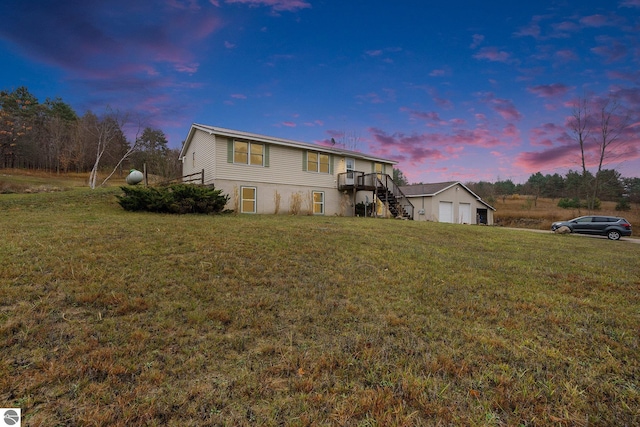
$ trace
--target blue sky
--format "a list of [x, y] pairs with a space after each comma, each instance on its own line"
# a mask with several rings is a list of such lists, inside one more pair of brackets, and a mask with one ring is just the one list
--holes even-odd
[[[43, 1], [4, 1], [0, 6], [0, 89], [11, 90], [24, 85], [40, 99], [59, 96], [82, 114], [88, 110], [101, 114], [108, 107], [137, 115], [145, 124], [165, 131], [172, 147], [179, 148], [193, 122], [321, 144], [333, 139], [351, 148], [396, 160], [410, 182], [469, 181], [508, 179], [523, 183], [533, 172], [558, 173], [580, 169], [579, 149], [567, 125], [577, 98], [589, 99], [595, 135], [602, 100], [616, 99], [615, 117], [627, 124], [604, 167], [618, 169], [625, 177], [640, 176], [640, 0], [605, 0], [515, 2], [511, 1], [379, 1], [281, 0]], [[592, 172], [596, 168], [593, 142], [588, 151]]]

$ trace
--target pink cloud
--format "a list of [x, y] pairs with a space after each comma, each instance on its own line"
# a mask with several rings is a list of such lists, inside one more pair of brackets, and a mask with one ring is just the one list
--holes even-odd
[[624, 0], [620, 3], [620, 7], [635, 8], [640, 8], [640, 0]]
[[369, 103], [374, 104], [380, 104], [384, 103], [384, 102], [380, 96], [376, 93], [369, 93], [365, 95], [357, 95], [356, 98]]
[[528, 88], [528, 91], [540, 97], [548, 98], [562, 96], [568, 92], [570, 88], [563, 84], [558, 83], [554, 83], [554, 84], [533, 86], [533, 87]]
[[515, 36], [522, 37], [528, 37], [526, 36], [532, 37], [535, 39], [539, 38], [541, 32], [540, 28], [540, 24], [534, 20], [525, 27], [523, 27], [514, 34]]
[[243, 94], [231, 94], [231, 97], [235, 99], [247, 99], [247, 96]]
[[627, 56], [628, 51], [626, 46], [619, 41], [611, 38], [607, 36], [596, 37], [596, 39], [599, 45], [591, 49], [591, 51], [605, 58], [606, 62], [610, 63], [618, 61]]
[[282, 122], [281, 124], [286, 127], [296, 127], [296, 123], [289, 121], [284, 121], [286, 122]]
[[583, 25], [587, 27], [600, 27], [614, 25], [614, 23], [607, 17], [603, 15], [597, 14], [596, 15], [592, 15], [581, 18], [579, 22]]
[[511, 100], [506, 99], [496, 98], [493, 93], [486, 93], [482, 94], [484, 98], [483, 101], [488, 105], [496, 112], [505, 120], [509, 121], [514, 120], [520, 120], [522, 117], [521, 113], [519, 112]]
[[575, 52], [571, 50], [567, 49], [563, 49], [555, 52], [555, 56], [559, 59], [565, 62], [571, 61], [575, 61], [579, 59]]
[[471, 49], [475, 49], [482, 44], [485, 38], [484, 35], [476, 34], [475, 33], [472, 37], [472, 42], [470, 46]]
[[440, 160], [444, 159], [441, 150], [430, 148], [428, 137], [424, 135], [406, 135], [401, 132], [390, 135], [378, 128], [368, 128], [371, 134], [373, 139], [378, 145], [374, 147], [374, 151], [388, 155], [392, 155], [397, 158], [407, 159], [410, 163], [417, 164], [429, 160]]
[[574, 33], [580, 30], [580, 26], [574, 22], [570, 21], [564, 21], [559, 23], [551, 24], [553, 31], [553, 35], [557, 38], [565, 38], [569, 36], [568, 32], [569, 33]]
[[229, 49], [233, 49], [237, 46], [235, 44], [228, 41], [225, 41], [224, 44], [225, 48]]
[[445, 70], [439, 69], [434, 69], [436, 70], [432, 70], [429, 74], [430, 77], [440, 77], [445, 75], [446, 74]]
[[440, 108], [448, 110], [453, 108], [454, 106], [453, 102], [451, 100], [444, 98], [440, 95], [436, 89], [432, 88], [426, 88], [427, 93], [431, 96], [432, 99]]
[[511, 61], [511, 57], [510, 54], [504, 51], [500, 50], [496, 47], [483, 47], [473, 56], [475, 59], [486, 60], [494, 62], [498, 62], [507, 63]]
[[254, 7], [264, 6], [269, 7], [274, 11], [286, 11], [293, 12], [302, 9], [311, 8], [311, 4], [303, 0], [225, 0], [226, 3], [234, 4], [235, 3], [247, 4], [248, 5]]
[[514, 163], [515, 166], [524, 170], [530, 173], [552, 168], [563, 167], [570, 167], [577, 166], [576, 147], [563, 145], [539, 152], [523, 152], [516, 156]]
[[409, 114], [410, 118], [433, 122], [442, 123], [446, 123], [439, 117], [438, 113], [433, 111], [425, 112], [413, 110], [404, 107], [400, 110]]

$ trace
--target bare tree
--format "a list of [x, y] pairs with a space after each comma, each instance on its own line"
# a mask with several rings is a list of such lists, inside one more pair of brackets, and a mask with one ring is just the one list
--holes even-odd
[[620, 136], [628, 125], [628, 116], [618, 114], [620, 109], [620, 105], [618, 101], [610, 96], [602, 104], [600, 108], [599, 136], [598, 141], [598, 167], [594, 182], [593, 195], [589, 202], [589, 209], [593, 209], [593, 204], [598, 196], [603, 165], [608, 158], [611, 157], [615, 145], [621, 142]]
[[[613, 155], [616, 145], [624, 142], [621, 136], [628, 125], [628, 117], [623, 112], [620, 104], [613, 94], [603, 100], [589, 100], [585, 97], [579, 99], [574, 107], [573, 113], [568, 125], [574, 137], [580, 148], [582, 175], [584, 190], [587, 196], [587, 207], [590, 211], [594, 208], [599, 192], [599, 177], [605, 164]], [[597, 162], [597, 172], [592, 175], [587, 171], [590, 157], [593, 163]], [[597, 105], [596, 109], [599, 111], [599, 116], [594, 116], [591, 112], [589, 105]]]
[[569, 126], [575, 138], [579, 145], [581, 152], [581, 159], [583, 176], [585, 176], [587, 171], [585, 156], [585, 145], [589, 137], [590, 130], [588, 125], [589, 111], [587, 100], [584, 96], [578, 100], [574, 107], [572, 117], [569, 123]]
[[91, 135], [96, 148], [95, 155], [95, 159], [90, 174], [89, 181], [89, 185], [92, 190], [96, 188], [100, 163], [106, 151], [119, 139], [123, 139], [124, 137], [122, 130], [128, 119], [128, 115], [122, 115], [109, 109], [107, 113], [102, 119], [88, 120], [84, 122], [90, 135]]
[[342, 131], [337, 140], [331, 137], [332, 144], [342, 148], [346, 150], [354, 151], [358, 151], [358, 146], [360, 141], [360, 137], [354, 130], [347, 132]]

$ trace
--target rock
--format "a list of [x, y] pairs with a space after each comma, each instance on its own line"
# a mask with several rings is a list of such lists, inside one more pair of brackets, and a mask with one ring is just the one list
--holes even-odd
[[569, 227], [565, 226], [562, 226], [560, 227], [554, 231], [557, 234], [567, 234], [571, 233], [571, 229]]

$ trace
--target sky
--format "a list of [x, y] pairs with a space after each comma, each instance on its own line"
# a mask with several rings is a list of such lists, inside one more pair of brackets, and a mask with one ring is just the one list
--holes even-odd
[[585, 148], [590, 171], [597, 170], [597, 145], [603, 108], [611, 114], [610, 128], [619, 130], [602, 167], [618, 170], [624, 177], [640, 177], [640, 0], [439, 1], [425, 0], [109, 0], [56, 1], [8, 0], [0, 4], [0, 90], [13, 90], [23, 85], [41, 101], [59, 96], [80, 114], [90, 111], [100, 115], [110, 108], [136, 117], [138, 121], [165, 133], [172, 148], [180, 148], [193, 122], [311, 143], [328, 144], [332, 138], [340, 146], [393, 160], [411, 183], [453, 181], [472, 182], [506, 180], [525, 182], [532, 173], [554, 174], [581, 169], [580, 150], [570, 124], [579, 101], [586, 101], [591, 131]]

